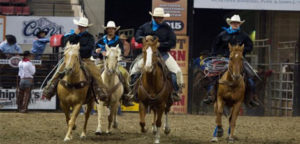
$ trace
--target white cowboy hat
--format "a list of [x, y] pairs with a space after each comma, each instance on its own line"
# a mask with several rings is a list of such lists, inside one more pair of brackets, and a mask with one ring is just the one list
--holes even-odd
[[114, 21], [108, 21], [107, 25], [102, 27], [105, 29], [110, 28], [115, 28], [117, 31], [120, 27], [121, 26], [116, 27], [116, 25]]
[[170, 14], [169, 13], [165, 13], [163, 8], [159, 7], [155, 8], [152, 15], [152, 12], [149, 12], [150, 15], [154, 17], [170, 17]]
[[242, 24], [246, 21], [244, 19], [242, 22], [239, 15], [234, 15], [230, 18], [227, 18], [226, 21], [229, 26], [231, 22], [240, 22], [238, 23]]
[[94, 24], [89, 24], [88, 19], [85, 17], [80, 17], [80, 19], [79, 20], [73, 19], [74, 24], [77, 25], [84, 27], [88, 27], [93, 25]]

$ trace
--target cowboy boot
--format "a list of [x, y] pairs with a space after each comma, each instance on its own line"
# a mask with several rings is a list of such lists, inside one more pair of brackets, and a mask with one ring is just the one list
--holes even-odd
[[124, 89], [124, 90], [123, 94], [121, 98], [122, 100], [122, 104], [127, 107], [130, 106], [134, 106], [133, 102], [132, 104], [133, 94], [132, 96], [130, 88], [128, 83], [129, 82], [125, 80], [121, 72], [118, 72], [118, 75], [119, 79], [123, 85]]
[[177, 78], [175, 73], [171, 73], [171, 80], [173, 87], [173, 91], [171, 95], [172, 101], [175, 102], [181, 101], [181, 99], [180, 95], [182, 92], [182, 90], [183, 84], [179, 86], [177, 83]]
[[31, 88], [26, 88], [25, 91], [23, 100], [22, 105], [22, 112], [26, 113], [28, 110], [28, 106], [31, 96]]
[[17, 98], [17, 106], [18, 112], [20, 112], [22, 108], [22, 103], [24, 95], [24, 90], [19, 88], [19, 90]]
[[42, 97], [42, 98], [46, 98], [47, 100], [51, 100], [51, 98], [55, 95], [57, 86], [59, 81], [58, 79], [53, 79], [52, 81], [48, 82], [46, 86], [43, 88]]
[[137, 80], [140, 78], [141, 74], [141, 73], [138, 72], [138, 73], [133, 74], [129, 77], [131, 78], [130, 81], [130, 88], [131, 90], [129, 94], [133, 96], [134, 101], [137, 102], [139, 101], [137, 95], [137, 87], [138, 89], [136, 82], [137, 84]]

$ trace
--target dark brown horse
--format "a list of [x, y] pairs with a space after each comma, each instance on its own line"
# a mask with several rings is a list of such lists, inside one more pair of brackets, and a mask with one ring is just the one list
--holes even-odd
[[164, 72], [166, 68], [161, 57], [159, 57], [158, 48], [159, 44], [158, 39], [155, 39], [151, 36], [147, 36], [143, 41], [143, 56], [144, 64], [142, 69], [141, 80], [137, 83], [138, 87], [139, 110], [141, 131], [144, 133], [146, 132], [145, 125], [145, 118], [148, 107], [154, 112], [154, 116], [152, 126], [152, 131], [155, 136], [155, 143], [160, 143], [160, 133], [161, 121], [163, 113], [165, 113], [165, 125], [164, 130], [165, 134], [169, 134], [170, 130], [168, 123], [168, 113], [172, 104], [170, 100], [171, 93], [173, 89], [170, 81], [167, 76]]
[[228, 69], [224, 74], [219, 81], [217, 93], [217, 99], [214, 105], [215, 112], [216, 116], [216, 123], [217, 125], [213, 134], [213, 139], [210, 141], [215, 142], [217, 142], [219, 137], [223, 136], [222, 119], [223, 110], [224, 106], [230, 107], [231, 109], [231, 114], [229, 120], [229, 126], [230, 124], [228, 131], [229, 136], [228, 140], [232, 143], [234, 139], [233, 136], [235, 128], [236, 122], [240, 109], [241, 106], [243, 102], [245, 93], [245, 84], [244, 79], [242, 75], [243, 67], [243, 53], [244, 45], [240, 46], [239, 45], [231, 46], [229, 43], [229, 47], [230, 53], [229, 60]]

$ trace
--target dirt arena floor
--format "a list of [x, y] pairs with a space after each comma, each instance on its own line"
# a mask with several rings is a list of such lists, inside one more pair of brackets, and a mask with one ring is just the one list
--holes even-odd
[[[55, 113], [31, 112], [27, 114], [23, 114], [12, 112], [0, 112], [0, 144], [57, 144], [64, 143], [63, 141], [67, 128], [65, 122], [65, 118], [63, 113]], [[242, 116], [238, 118], [236, 134], [238, 140], [234, 143], [249, 144], [300, 144], [300, 117], [252, 117]], [[152, 144], [154, 136], [150, 133], [150, 128], [146, 134], [140, 134], [139, 117], [137, 113], [124, 113], [123, 116], [118, 116], [119, 124], [119, 129], [115, 129], [111, 135], [107, 135], [107, 134], [99, 136], [93, 135], [97, 125], [97, 115], [92, 115], [89, 121], [87, 134], [87, 138], [84, 140], [79, 139], [83, 122], [83, 116], [80, 114], [77, 122], [77, 128], [73, 133], [73, 140], [66, 143], [75, 144], [79, 144], [83, 143], [90, 144]], [[214, 116], [186, 115], [170, 115], [171, 134], [167, 135], [161, 135], [161, 144], [208, 144], [210, 140], [215, 126], [214, 121]], [[223, 117], [224, 131], [227, 131], [228, 125], [227, 119]], [[226, 138], [226, 133], [219, 143], [227, 143]], [[152, 117], [148, 115], [147, 119], [148, 129]], [[104, 122], [103, 129], [105, 132], [107, 124], [106, 117]]]

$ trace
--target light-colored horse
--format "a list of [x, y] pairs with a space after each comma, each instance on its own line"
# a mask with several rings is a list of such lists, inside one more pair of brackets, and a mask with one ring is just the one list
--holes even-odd
[[[64, 113], [65, 113], [67, 125], [68, 125], [68, 130], [66, 135], [63, 141], [68, 141], [72, 139], [72, 129], [75, 129], [75, 122], [80, 110], [86, 99], [88, 92], [90, 82], [83, 72], [80, 67], [80, 58], [79, 51], [80, 47], [79, 44], [75, 45], [70, 45], [70, 43], [67, 43], [64, 54], [65, 58], [63, 63], [65, 75], [58, 85], [57, 90], [58, 97], [60, 101], [60, 106]], [[85, 120], [82, 133], [80, 137], [85, 139], [86, 135], [86, 128], [90, 113], [93, 106], [94, 101], [92, 100], [87, 103], [87, 110], [85, 114]], [[70, 118], [70, 111], [71, 107], [73, 112]]]
[[[124, 88], [118, 76], [118, 62], [121, 58], [121, 51], [119, 47], [119, 46], [109, 48], [106, 44], [106, 53], [104, 65], [104, 70], [101, 76], [105, 85], [107, 89], [108, 97], [109, 95], [108, 107], [110, 111], [108, 117], [108, 126], [107, 133], [111, 133], [111, 126], [113, 121], [113, 128], [117, 128], [118, 127], [117, 120], [117, 112], [118, 108], [120, 105], [120, 100], [122, 95], [124, 91]], [[101, 102], [97, 104], [98, 114], [98, 126], [96, 132], [97, 136], [98, 135], [102, 133], [101, 128], [101, 114], [102, 114], [105, 107], [104, 107], [102, 102]]]

